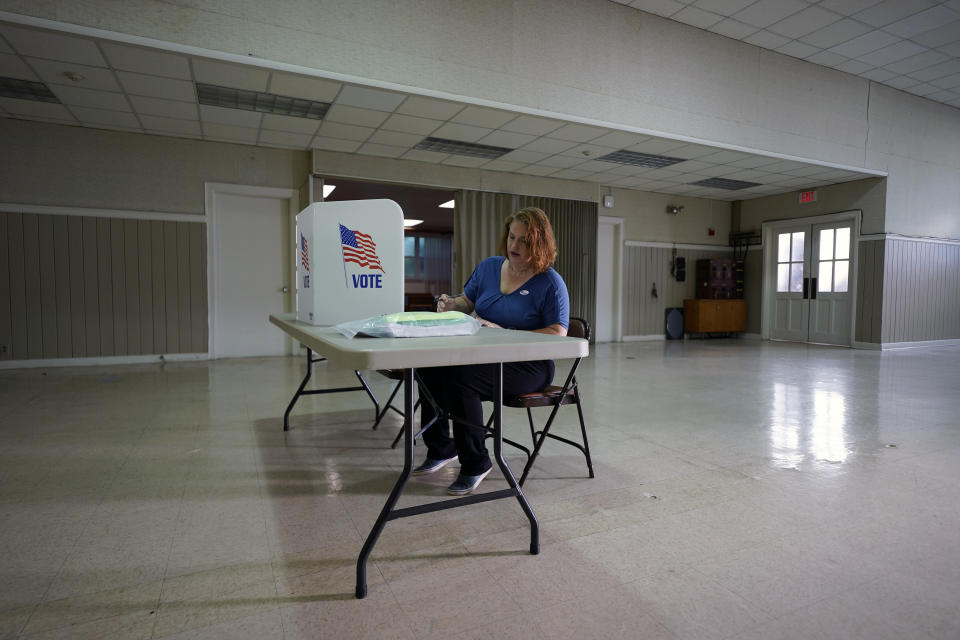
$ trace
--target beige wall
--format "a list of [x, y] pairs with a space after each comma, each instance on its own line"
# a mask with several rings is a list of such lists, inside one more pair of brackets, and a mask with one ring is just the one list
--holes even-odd
[[0, 202], [198, 214], [204, 214], [204, 181], [297, 189], [307, 179], [309, 158], [307, 152], [275, 149], [101, 130], [0, 118], [0, 137], [5, 151], [0, 157]]

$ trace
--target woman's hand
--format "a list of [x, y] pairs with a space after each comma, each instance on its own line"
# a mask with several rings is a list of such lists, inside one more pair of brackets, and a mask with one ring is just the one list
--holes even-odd
[[474, 308], [473, 302], [463, 294], [453, 297], [446, 294], [441, 294], [437, 299], [437, 312], [452, 311], [459, 311], [469, 315], [473, 312]]
[[479, 317], [477, 319], [481, 326], [496, 328], [503, 328], [497, 324]]

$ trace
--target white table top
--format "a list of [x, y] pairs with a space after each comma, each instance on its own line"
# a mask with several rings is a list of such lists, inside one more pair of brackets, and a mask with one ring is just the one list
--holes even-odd
[[297, 320], [295, 314], [272, 314], [269, 321], [306, 346], [339, 366], [350, 369], [393, 369], [573, 358], [589, 355], [589, 345], [585, 339], [550, 335], [531, 332], [483, 327], [475, 335], [420, 338], [347, 338], [332, 327], [311, 325]]

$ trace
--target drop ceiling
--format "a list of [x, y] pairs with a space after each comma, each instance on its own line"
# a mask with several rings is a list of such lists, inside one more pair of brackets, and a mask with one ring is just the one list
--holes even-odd
[[[45, 101], [0, 96], [0, 116], [86, 127], [281, 148], [330, 151], [590, 182], [605, 186], [723, 200], [743, 200], [871, 177], [870, 173], [573, 122], [371, 87], [117, 42], [111, 40], [0, 22], [0, 78], [47, 88], [55, 98]], [[212, 95], [233, 96], [234, 107], [215, 106]], [[309, 111], [274, 109], [275, 105], [294, 103]], [[715, 5], [737, 6], [742, 0], [716, 0]], [[662, 12], [674, 0], [656, 2]]]

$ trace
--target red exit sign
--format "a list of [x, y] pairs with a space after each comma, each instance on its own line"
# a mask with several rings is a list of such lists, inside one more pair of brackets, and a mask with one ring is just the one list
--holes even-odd
[[815, 202], [817, 201], [817, 191], [815, 190], [800, 192], [799, 197], [799, 203], [803, 204]]

